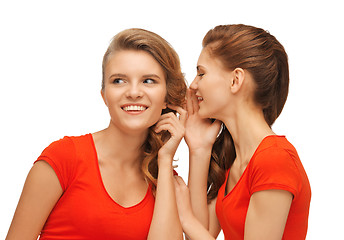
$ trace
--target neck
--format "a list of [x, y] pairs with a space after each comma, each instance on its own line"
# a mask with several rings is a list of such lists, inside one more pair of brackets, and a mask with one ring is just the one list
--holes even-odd
[[142, 146], [148, 134], [148, 130], [141, 132], [124, 132], [119, 129], [115, 126], [110, 123], [109, 127], [99, 132], [93, 134], [93, 136], [97, 151], [99, 161], [103, 161], [110, 162], [114, 164], [118, 164], [124, 167], [140, 167], [140, 161], [142, 157]]
[[274, 135], [274, 133], [265, 120], [263, 114], [261, 110], [256, 108], [243, 107], [236, 112], [234, 117], [227, 118], [223, 121], [231, 134], [233, 139], [236, 152], [236, 160], [243, 168], [247, 165], [255, 151], [261, 142], [265, 137], [270, 135]]

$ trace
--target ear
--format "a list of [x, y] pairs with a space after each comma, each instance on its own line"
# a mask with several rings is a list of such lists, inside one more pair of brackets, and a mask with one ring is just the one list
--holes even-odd
[[166, 109], [168, 104], [167, 94], [166, 92], [164, 104], [163, 107], [163, 109]]
[[168, 104], [166, 99], [163, 106], [163, 109], [166, 109]]
[[100, 92], [103, 100], [106, 106], [107, 106], [107, 103], [105, 99], [105, 95], [104, 97], [105, 94], [103, 90], [103, 88]]
[[245, 79], [245, 71], [241, 68], [235, 68], [232, 73], [233, 73], [231, 81], [232, 81], [231, 84], [230, 89], [233, 94], [234, 94], [240, 91], [241, 88]]

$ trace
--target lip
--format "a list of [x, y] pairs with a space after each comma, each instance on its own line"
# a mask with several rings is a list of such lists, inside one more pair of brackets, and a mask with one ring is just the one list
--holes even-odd
[[133, 115], [137, 115], [142, 113], [146, 111], [148, 108], [148, 106], [143, 104], [132, 103], [128, 103], [128, 104], [121, 105], [121, 109], [126, 113]]
[[201, 96], [197, 95], [196, 94], [197, 101], [198, 99], [198, 104], [200, 104], [203, 100], [203, 98]]

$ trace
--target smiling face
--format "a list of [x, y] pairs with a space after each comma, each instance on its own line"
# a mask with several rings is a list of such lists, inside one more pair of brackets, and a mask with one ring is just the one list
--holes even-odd
[[207, 48], [202, 50], [202, 51], [199, 57], [197, 65], [197, 75], [192, 83], [191, 82], [190, 88], [194, 90], [199, 101], [199, 115], [203, 118], [214, 118], [221, 119], [222, 114], [231, 102], [230, 98], [231, 80], [233, 77], [232, 71], [226, 70], [218, 59], [211, 57]]
[[166, 82], [164, 70], [156, 60], [147, 52], [140, 50], [121, 50], [109, 56], [105, 66], [104, 77], [104, 88], [102, 91], [102, 96], [111, 116], [111, 124], [123, 131], [145, 131], [157, 122], [161, 115], [162, 109], [166, 108]]

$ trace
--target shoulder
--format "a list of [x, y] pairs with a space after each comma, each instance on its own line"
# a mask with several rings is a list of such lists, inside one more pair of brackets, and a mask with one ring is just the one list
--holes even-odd
[[67, 150], [69, 150], [73, 147], [73, 143], [71, 137], [66, 136], [62, 138], [53, 142], [46, 147], [43, 151], [42, 155], [45, 153], [62, 152], [70, 152]]
[[66, 136], [60, 139], [53, 142], [47, 147], [44, 149], [40, 157], [46, 156], [51, 157], [55, 157], [72, 155], [75, 153], [75, 149], [77, 145], [83, 144], [90, 134], [85, 134], [87, 135], [77, 136]]
[[37, 159], [35, 163], [39, 161], [44, 161], [50, 165], [54, 170], [56, 174], [60, 181], [61, 185], [64, 190], [69, 186], [78, 165], [78, 156], [77, 149], [81, 149], [90, 136], [89, 134], [75, 137], [66, 136], [56, 141], [52, 142], [49, 146], [45, 148], [41, 154]]
[[283, 166], [288, 165], [296, 167], [295, 163], [299, 158], [296, 150], [290, 142], [283, 136], [271, 136], [263, 141], [265, 141], [255, 154], [253, 158], [253, 166], [258, 167], [271, 167], [273, 168], [279, 166]]
[[251, 161], [250, 171], [251, 193], [261, 190], [272, 189], [276, 189], [287, 190], [296, 195], [300, 187], [301, 181], [301, 175], [297, 163], [299, 160], [297, 153], [294, 147], [287, 141], [285, 137], [279, 136], [273, 136], [268, 138], [263, 145], [255, 154]]

